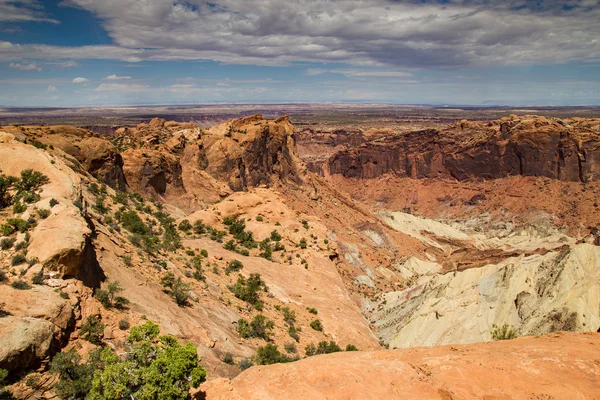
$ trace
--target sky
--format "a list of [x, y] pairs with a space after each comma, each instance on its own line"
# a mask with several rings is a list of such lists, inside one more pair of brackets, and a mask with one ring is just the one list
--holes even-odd
[[535, 1], [523, 0], [161, 0], [0, 0], [0, 106], [60, 107], [161, 104], [327, 102], [457, 105], [600, 105], [600, 0]]

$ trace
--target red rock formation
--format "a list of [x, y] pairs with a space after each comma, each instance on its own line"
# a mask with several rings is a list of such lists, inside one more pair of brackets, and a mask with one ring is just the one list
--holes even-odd
[[418, 131], [396, 136], [377, 135], [359, 146], [351, 146], [338, 152], [329, 158], [324, 166], [330, 174], [341, 174], [346, 177], [372, 178], [388, 173], [415, 178], [452, 177], [459, 180], [482, 179], [494, 179], [513, 175], [542, 176], [560, 180], [585, 182], [597, 180], [600, 176], [600, 120], [571, 119], [564, 121], [533, 116], [519, 118], [512, 116], [488, 124], [474, 123], [463, 121], [442, 131], [434, 130]]

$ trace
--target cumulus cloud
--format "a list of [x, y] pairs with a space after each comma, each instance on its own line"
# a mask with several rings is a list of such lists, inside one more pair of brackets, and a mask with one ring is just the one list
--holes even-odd
[[130, 80], [131, 78], [131, 76], [118, 76], [115, 74], [111, 74], [113, 75], [110, 75], [103, 79], [108, 80]]
[[9, 66], [14, 69], [24, 72], [33, 72], [33, 71], [37, 72], [41, 72], [42, 68], [38, 67], [36, 63], [20, 64], [22, 63], [10, 63]]
[[38, 0], [0, 0], [0, 21], [7, 22], [25, 22], [29, 21], [38, 22], [48, 22], [57, 24], [60, 22], [48, 17], [43, 10], [43, 6]]
[[218, 0], [211, 2], [196, 0], [166, 2], [161, 0], [148, 0], [141, 4], [135, 0], [68, 0], [68, 4], [88, 10], [98, 16], [117, 46], [128, 49], [139, 49], [139, 59], [211, 59], [229, 63], [270, 64], [283, 65], [298, 61], [341, 62], [362, 65], [387, 65], [401, 67], [450, 67], [467, 65], [536, 63], [596, 60], [600, 59], [600, 8], [597, 0], [577, 0], [537, 2], [522, 0], [457, 0], [441, 3], [432, 1], [352, 0], [339, 1], [317, 0], [278, 1]]
[[57, 86], [49, 85], [47, 89], [47, 92], [51, 93], [56, 92], [59, 90], [55, 87]]
[[76, 62], [72, 61], [66, 61], [58, 64], [59, 68], [70, 68], [77, 67], [78, 65]]
[[89, 82], [90, 81], [86, 78], [82, 77], [75, 77], [72, 82], [78, 84]]
[[349, 77], [371, 77], [394, 78], [408, 78], [413, 76], [413, 74], [408, 72], [391, 70], [384, 70], [362, 69], [330, 69], [314, 68], [310, 68], [305, 71], [305, 75], [312, 76], [324, 74], [326, 73], [339, 74]]
[[[563, 63], [577, 61], [600, 62], [600, 6], [598, 0], [535, 1], [523, 0], [448, 0], [443, 2], [407, 0], [298, 0], [291, 2], [272, 0], [216, 0], [212, 2], [201, 0], [174, 1], [148, 0], [141, 2], [134, 0], [65, 0], [63, 4], [85, 9], [97, 16], [113, 41], [113, 45], [67, 47], [42, 45], [21, 45], [0, 41], [0, 60], [11, 61], [24, 58], [65, 59], [116, 59], [131, 62], [146, 60], [214, 60], [225, 63], [265, 65], [288, 65], [295, 62], [323, 62], [351, 64], [361, 66], [404, 69], [417, 68], [450, 68], [462, 66]], [[389, 71], [357, 76], [402, 77], [400, 72]], [[355, 71], [337, 71], [345, 75], [370, 73]]]

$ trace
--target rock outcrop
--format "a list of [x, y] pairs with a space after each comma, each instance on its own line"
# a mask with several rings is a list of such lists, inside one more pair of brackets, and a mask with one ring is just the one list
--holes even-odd
[[373, 352], [348, 352], [312, 357], [294, 363], [252, 367], [231, 381], [222, 379], [209, 382], [201, 386], [207, 400], [235, 400], [308, 399], [346, 399], [351, 400], [378, 399], [469, 400], [490, 399], [595, 399], [600, 391], [600, 368], [597, 362], [597, 349], [600, 344], [600, 334], [573, 334], [562, 333], [536, 338], [527, 338], [491, 343]]
[[351, 178], [373, 178], [390, 172], [400, 177], [423, 178], [448, 177], [460, 180], [479, 179], [495, 179], [513, 175], [532, 176], [542, 176], [567, 181], [589, 182], [600, 179], [600, 120], [585, 120], [579, 119], [559, 120], [533, 116], [518, 117], [512, 116], [486, 124], [464, 121], [441, 131], [433, 129], [394, 135], [384, 134], [374, 136], [357, 146], [348, 146], [330, 157], [321, 167], [331, 174], [339, 174]]

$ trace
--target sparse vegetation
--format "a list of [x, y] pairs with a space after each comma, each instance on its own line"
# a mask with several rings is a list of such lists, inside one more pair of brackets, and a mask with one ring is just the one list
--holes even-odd
[[268, 291], [267, 285], [262, 280], [259, 274], [250, 274], [248, 280], [241, 275], [238, 276], [237, 282], [229, 288], [233, 292], [234, 296], [254, 306], [255, 308], [262, 307], [262, 303], [260, 301], [260, 291]]
[[323, 354], [328, 354], [343, 351], [335, 341], [326, 342], [328, 341], [321, 341], [315, 346], [314, 344], [310, 344], [305, 347], [305, 351], [307, 356], [311, 356]]
[[0, 248], [3, 250], [8, 250], [12, 248], [16, 241], [16, 238], [2, 238], [4, 239], [0, 240]]
[[51, 211], [48, 209], [37, 209], [36, 212], [38, 216], [42, 219], [45, 219], [51, 215]]
[[280, 352], [277, 345], [271, 344], [270, 343], [266, 345], [258, 348], [257, 353], [255, 357], [257, 364], [262, 365], [268, 365], [278, 363], [284, 363], [293, 361], [297, 360], [295, 358], [291, 358]]
[[11, 287], [18, 290], [27, 290], [31, 289], [31, 286], [26, 282], [22, 280], [16, 280], [11, 283]]
[[517, 337], [517, 330], [510, 325], [505, 323], [500, 327], [494, 324], [490, 332], [491, 336], [494, 341], [503, 340], [508, 340], [513, 339]]
[[323, 327], [321, 321], [317, 319], [310, 322], [310, 327], [316, 331], [322, 332], [323, 331]]
[[236, 272], [240, 270], [244, 267], [242, 262], [234, 259], [229, 262], [225, 270], [225, 272], [227, 275], [231, 273], [232, 272]]
[[15, 255], [14, 255], [11, 260], [11, 266], [15, 266], [23, 264], [27, 262], [26, 256], [20, 253]]
[[238, 320], [237, 332], [241, 337], [245, 339], [250, 338], [259, 338], [267, 341], [271, 340], [269, 336], [275, 326], [274, 322], [270, 320], [263, 315], [259, 314], [253, 318], [253, 320], [249, 323], [244, 319]]
[[96, 288], [94, 295], [102, 305], [106, 308], [110, 308], [114, 307], [118, 309], [123, 309], [128, 303], [129, 305], [129, 300], [121, 296], [116, 295], [124, 291], [121, 285], [118, 281], [114, 281], [107, 284], [105, 289]]
[[191, 296], [192, 289], [190, 284], [182, 281], [181, 277], [176, 278], [172, 272], [168, 272], [161, 280], [161, 283], [165, 289], [165, 292], [171, 296], [178, 306], [182, 307], [187, 306], [192, 297]]
[[99, 317], [94, 315], [87, 317], [85, 322], [82, 326], [80, 332], [81, 337], [86, 340], [92, 343], [96, 344], [100, 344], [104, 336], [104, 330], [105, 326], [102, 322]]
[[129, 329], [130, 325], [129, 321], [125, 319], [121, 319], [118, 324], [119, 329], [121, 330], [125, 330]]

